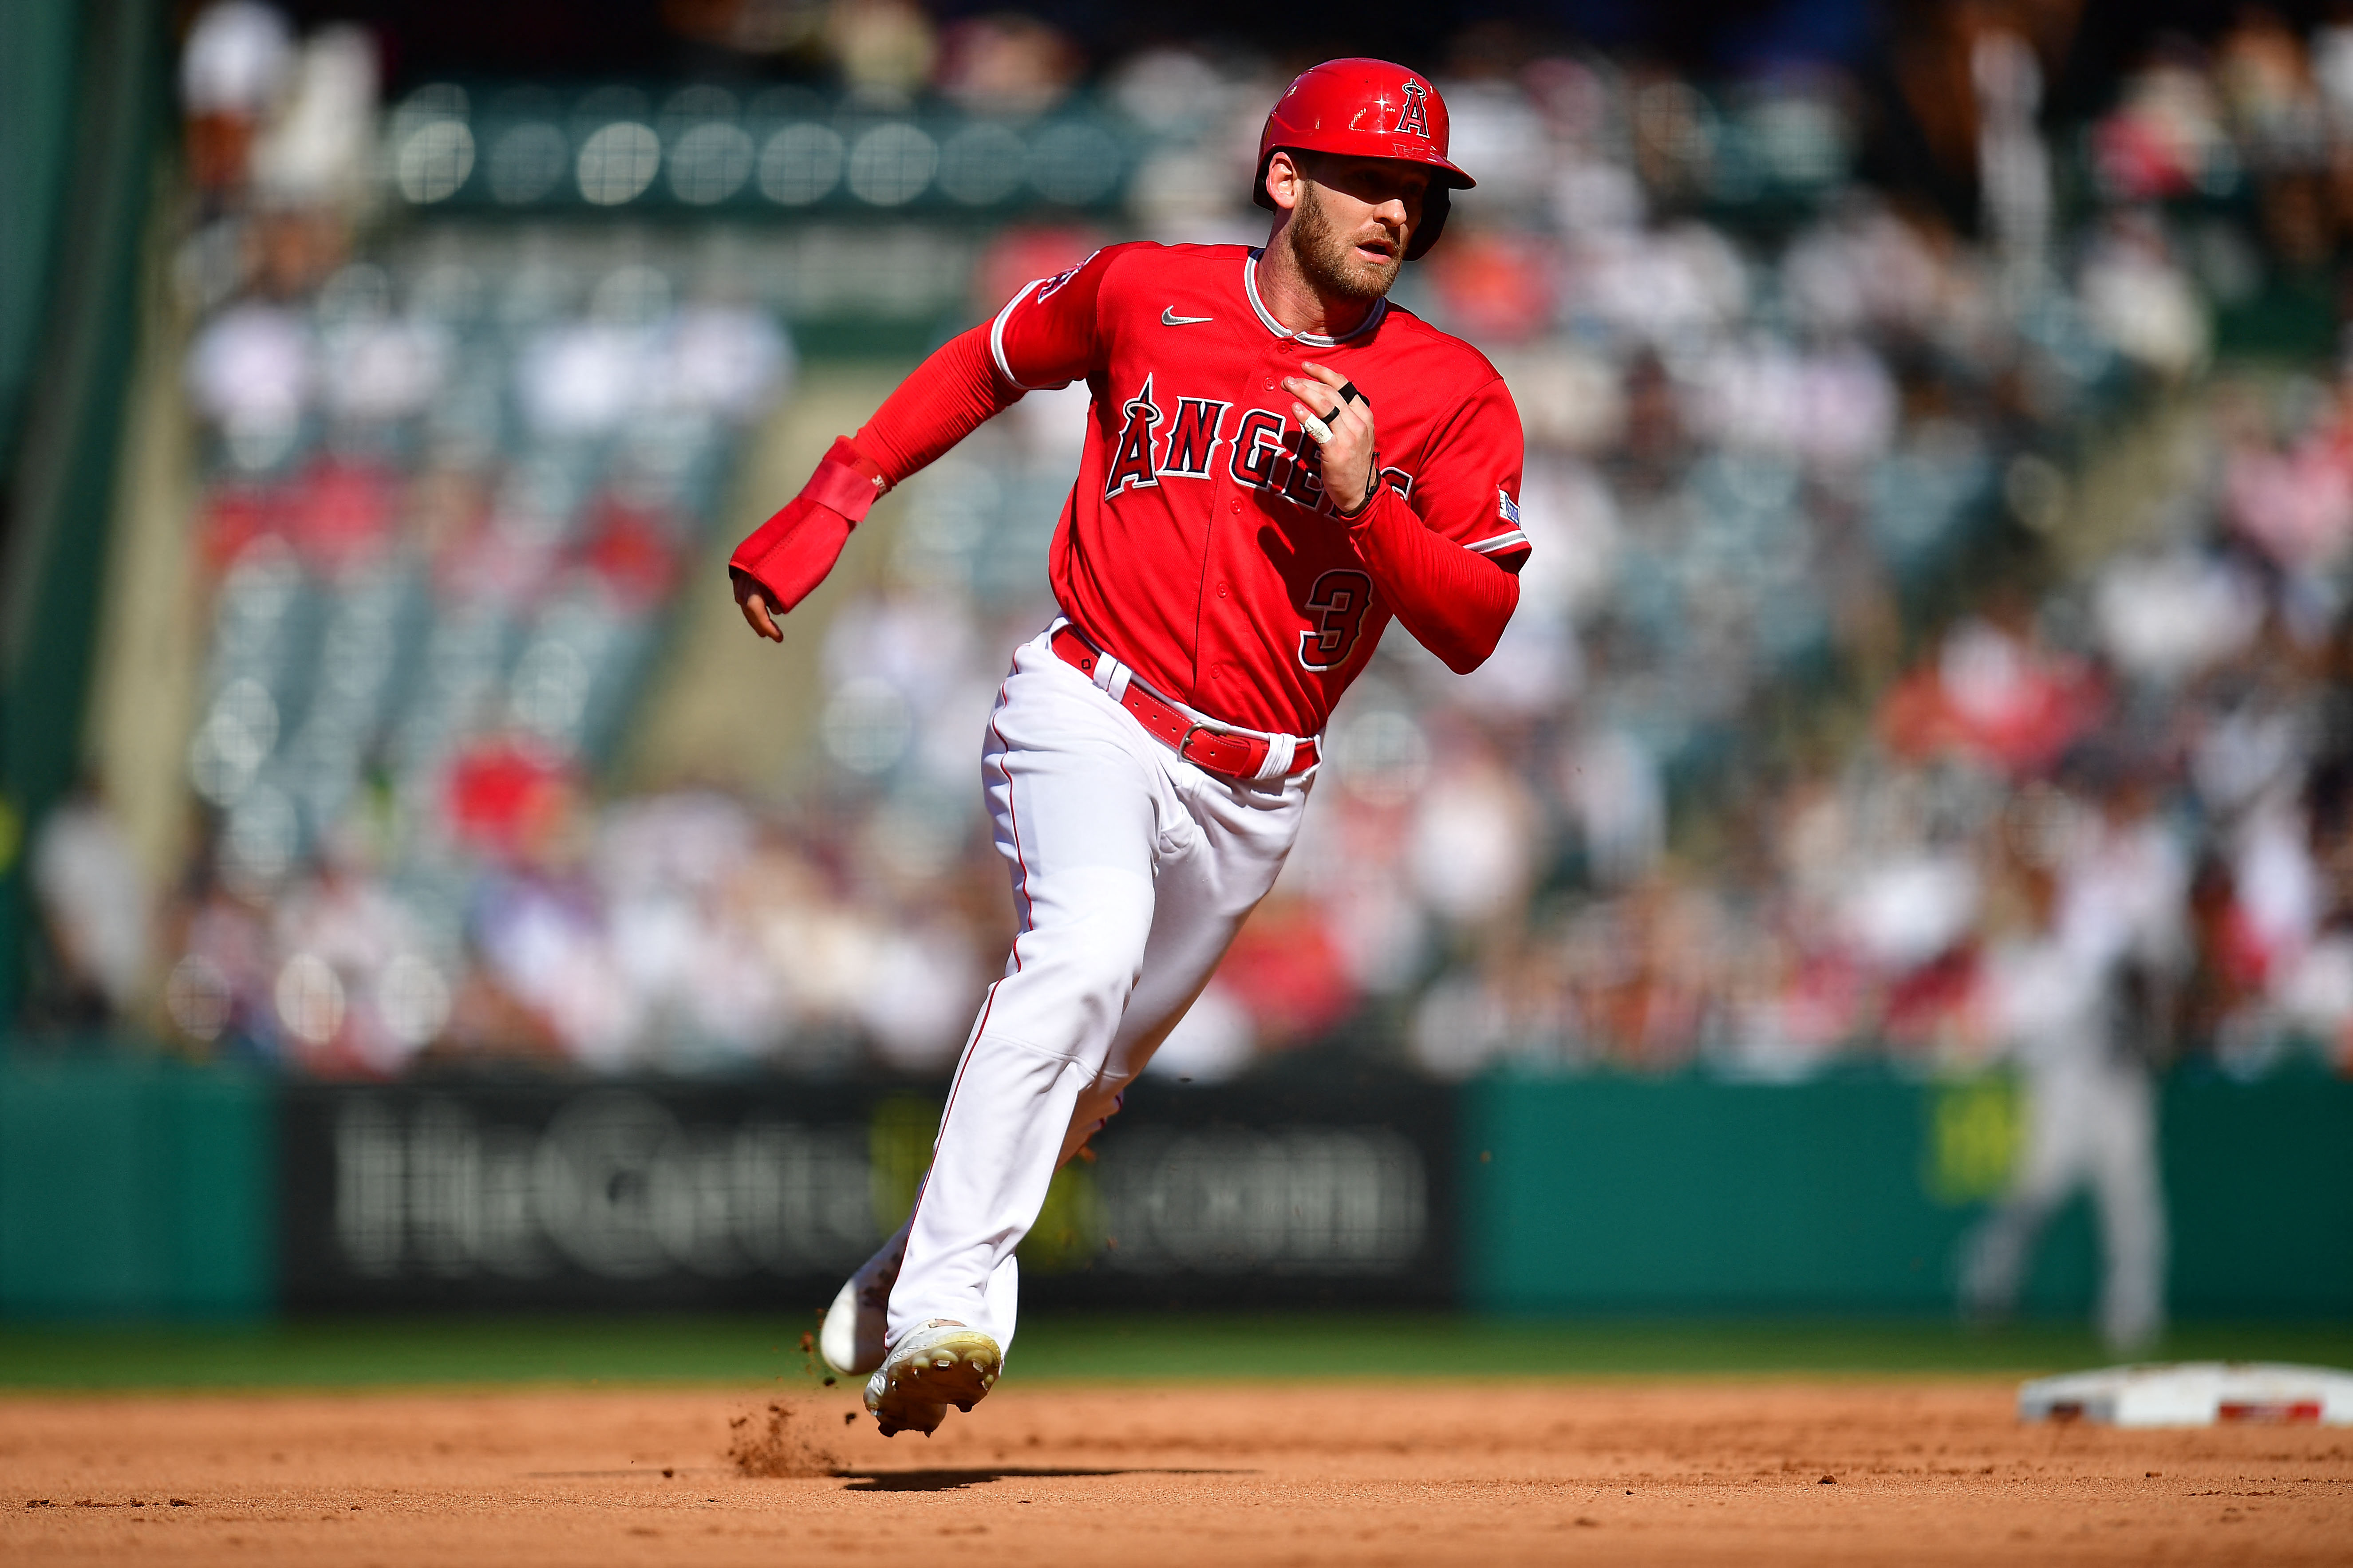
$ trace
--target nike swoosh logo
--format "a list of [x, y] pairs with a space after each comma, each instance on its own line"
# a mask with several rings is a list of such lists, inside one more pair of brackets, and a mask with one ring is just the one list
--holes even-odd
[[1176, 326], [1187, 324], [1194, 324], [1214, 321], [1212, 316], [1195, 317], [1179, 316], [1175, 313], [1172, 307], [1165, 307], [1161, 321], [1163, 326]]

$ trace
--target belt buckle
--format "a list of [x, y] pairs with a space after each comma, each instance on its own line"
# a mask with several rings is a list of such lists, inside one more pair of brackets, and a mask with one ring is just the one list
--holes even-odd
[[1216, 766], [1190, 756], [1188, 749], [1196, 733], [1207, 733], [1214, 740], [1233, 738], [1244, 745], [1246, 758], [1250, 742], [1248, 737], [1234, 736], [1229, 731], [1199, 720], [1189, 720], [1186, 731], [1177, 743], [1176, 752], [1180, 757], [1209, 771], [1229, 777], [1242, 776], [1229, 769]]

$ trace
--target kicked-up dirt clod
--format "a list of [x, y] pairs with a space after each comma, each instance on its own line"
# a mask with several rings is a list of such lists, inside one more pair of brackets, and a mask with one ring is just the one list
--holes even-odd
[[817, 1440], [792, 1404], [774, 1400], [762, 1410], [731, 1419], [728, 1456], [741, 1475], [759, 1479], [806, 1478], [834, 1475], [839, 1468], [839, 1461], [833, 1450]]

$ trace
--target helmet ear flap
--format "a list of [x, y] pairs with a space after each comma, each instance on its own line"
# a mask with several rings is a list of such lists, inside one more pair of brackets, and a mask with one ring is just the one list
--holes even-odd
[[1405, 260], [1418, 260], [1432, 247], [1442, 233], [1451, 211], [1451, 188], [1434, 184], [1424, 195], [1421, 220], [1405, 251]]

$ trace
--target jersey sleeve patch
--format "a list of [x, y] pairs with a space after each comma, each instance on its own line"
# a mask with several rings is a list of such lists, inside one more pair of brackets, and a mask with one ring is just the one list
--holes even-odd
[[1083, 374], [1098, 346], [1098, 295], [1110, 251], [1099, 249], [1068, 270], [1025, 284], [992, 321], [988, 339], [995, 366], [1009, 384], [1026, 391], [1064, 386]]
[[1530, 546], [1527, 536], [1522, 528], [1519, 504], [1504, 487], [1496, 489], [1498, 520], [1508, 525], [1505, 531], [1485, 539], [1467, 544], [1467, 548], [1481, 554], [1493, 554]]
[[1061, 289], [1101, 253], [1100, 247], [1095, 251], [1092, 252], [1076, 266], [1072, 267], [1038, 285], [1037, 302], [1042, 303]]

